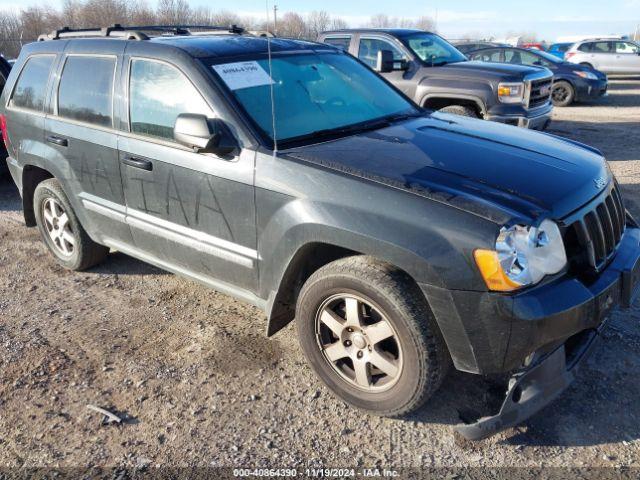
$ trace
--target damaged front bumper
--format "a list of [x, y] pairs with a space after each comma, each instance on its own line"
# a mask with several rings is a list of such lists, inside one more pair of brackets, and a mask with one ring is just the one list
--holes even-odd
[[592, 299], [596, 313], [595, 318], [599, 319], [597, 326], [580, 331], [559, 344], [553, 342], [536, 351], [529, 360], [529, 366], [517, 371], [509, 380], [506, 396], [499, 411], [496, 415], [479, 418], [474, 422], [465, 423], [455, 427], [459, 433], [469, 440], [479, 440], [490, 436], [502, 430], [518, 425], [555, 400], [574, 380], [581, 364], [593, 347], [606, 324], [611, 310], [617, 307], [629, 308], [638, 295], [640, 288], [640, 249], [638, 245], [639, 229], [629, 228], [623, 251], [619, 252], [618, 263], [619, 270], [611, 269], [607, 271], [615, 278]]
[[467, 439], [474, 441], [489, 437], [500, 431], [520, 424], [557, 398], [574, 380], [582, 361], [587, 357], [606, 323], [602, 323], [598, 329], [586, 331], [570, 339], [542, 358], [529, 369], [514, 374], [510, 379], [506, 396], [499, 411], [496, 415], [479, 418], [474, 422], [456, 425], [455, 430]]

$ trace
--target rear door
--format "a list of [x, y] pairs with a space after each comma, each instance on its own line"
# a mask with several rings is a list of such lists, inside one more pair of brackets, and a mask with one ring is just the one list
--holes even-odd
[[130, 231], [125, 222], [125, 202], [120, 173], [117, 144], [117, 133], [114, 128], [114, 83], [121, 59], [124, 42], [111, 42], [99, 54], [87, 53], [87, 45], [82, 42], [69, 44], [58, 70], [58, 82], [53, 85], [53, 112], [46, 117], [45, 139], [49, 161], [62, 169], [62, 183], [84, 226], [94, 237], [102, 241], [113, 240], [131, 243]]
[[608, 41], [599, 41], [590, 43], [590, 50], [588, 58], [590, 58], [589, 62], [597, 69], [607, 72], [615, 72], [616, 71], [614, 48], [614, 42]]
[[192, 66], [172, 64], [162, 60], [134, 55], [127, 56], [127, 70], [121, 82], [128, 99], [128, 108], [124, 115], [126, 132], [122, 133], [119, 141], [120, 159], [127, 206], [127, 221], [130, 225], [137, 250], [155, 262], [175, 271], [199, 276], [222, 290], [229, 285], [253, 292], [257, 282], [257, 262], [254, 190], [253, 183], [255, 151], [245, 148], [230, 158], [221, 158], [211, 154], [199, 154], [174, 142], [174, 126], [178, 115], [184, 113], [203, 114], [210, 118], [218, 117], [217, 110], [196, 86], [209, 81]]
[[618, 73], [635, 74], [640, 73], [640, 47], [634, 43], [619, 41], [615, 43], [615, 61], [617, 70], [615, 71]]

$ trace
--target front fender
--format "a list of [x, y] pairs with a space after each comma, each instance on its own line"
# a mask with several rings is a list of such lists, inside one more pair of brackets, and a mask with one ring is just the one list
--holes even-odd
[[[408, 273], [415, 281], [443, 288], [482, 290], [486, 288], [475, 268], [472, 258], [473, 249], [481, 245], [488, 246], [494, 242], [496, 227], [491, 222], [452, 208], [416, 197], [407, 196], [410, 200], [407, 209], [410, 215], [396, 215], [393, 209], [364, 209], [355, 205], [337, 204], [298, 199], [286, 203], [273, 216], [260, 235], [259, 250], [262, 259], [260, 271], [260, 297], [271, 298], [280, 290], [286, 270], [301, 249], [310, 244], [323, 244], [366, 255], [370, 255], [392, 264]], [[417, 213], [419, 203], [424, 213]]]
[[431, 77], [427, 77], [419, 82], [416, 94], [417, 103], [422, 106], [429, 100], [434, 98], [443, 99], [454, 99], [469, 100], [475, 102], [483, 115], [486, 114], [489, 105], [493, 103], [493, 98], [495, 94], [491, 85], [489, 82], [483, 82], [464, 78], [458, 79]]

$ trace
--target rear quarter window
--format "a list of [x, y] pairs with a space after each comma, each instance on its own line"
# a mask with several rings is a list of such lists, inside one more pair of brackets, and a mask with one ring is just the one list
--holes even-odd
[[44, 106], [48, 81], [51, 68], [55, 59], [55, 55], [37, 55], [29, 58], [26, 62], [17, 81], [13, 94], [10, 101], [10, 106], [20, 108], [41, 112], [44, 110]]
[[582, 52], [588, 52], [592, 51], [593, 47], [594, 44], [590, 42], [591, 43], [587, 43], [581, 44], [578, 48], [578, 50]]
[[[63, 70], [58, 91], [58, 115], [61, 117], [105, 127], [112, 127], [113, 86], [116, 58], [110, 57], [68, 56]], [[87, 75], [90, 71], [91, 82], [87, 82]]]

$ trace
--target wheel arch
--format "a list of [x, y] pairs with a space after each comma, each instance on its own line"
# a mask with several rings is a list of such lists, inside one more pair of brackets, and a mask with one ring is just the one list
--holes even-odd
[[54, 174], [43, 168], [33, 165], [26, 165], [23, 170], [22, 177], [22, 192], [23, 212], [25, 223], [27, 227], [36, 227], [36, 222], [33, 199], [36, 187], [42, 182], [48, 179], [55, 178]]
[[447, 107], [447, 106], [458, 105], [470, 107], [474, 109], [480, 118], [484, 117], [487, 111], [483, 101], [478, 97], [470, 95], [451, 95], [429, 94], [424, 97], [421, 101], [421, 106], [428, 109], [437, 110]]
[[296, 304], [300, 290], [308, 278], [319, 269], [336, 260], [352, 256], [369, 256], [391, 265], [404, 273], [415, 283], [426, 281], [442, 286], [442, 280], [425, 259], [419, 258], [416, 254], [396, 245], [374, 241], [360, 237], [352, 232], [338, 231], [323, 235], [318, 231], [313, 235], [314, 239], [300, 244], [290, 256], [281, 274], [265, 271], [263, 281], [277, 286], [269, 292], [266, 309], [267, 317], [267, 336], [272, 336], [294, 320]]

